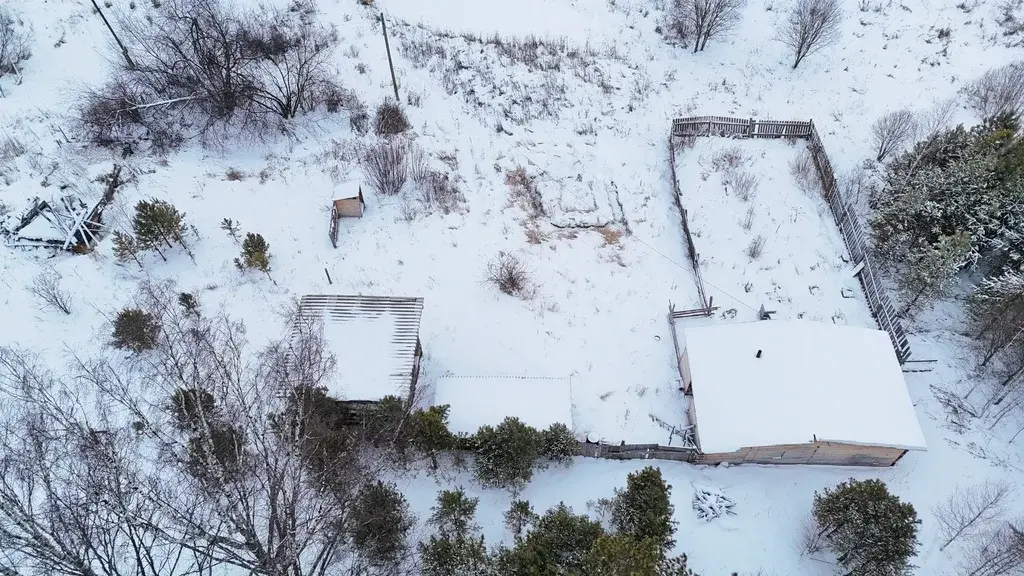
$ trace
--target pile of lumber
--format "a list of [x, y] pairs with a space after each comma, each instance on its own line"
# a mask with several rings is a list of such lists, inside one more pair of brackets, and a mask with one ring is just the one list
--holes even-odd
[[709, 521], [727, 514], [736, 515], [734, 510], [735, 502], [720, 490], [712, 486], [694, 485], [693, 508], [697, 513], [698, 517], [706, 521]]

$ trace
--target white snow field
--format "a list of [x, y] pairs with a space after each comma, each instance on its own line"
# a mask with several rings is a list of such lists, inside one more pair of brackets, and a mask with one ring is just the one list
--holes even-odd
[[[367, 187], [365, 216], [342, 220], [338, 248], [332, 248], [326, 227], [336, 187], [361, 177], [356, 158], [361, 139], [342, 118], [302, 118], [288, 135], [266, 135], [263, 143], [229, 141], [206, 149], [193, 144], [162, 158], [101, 150], [76, 140], [70, 128], [78, 90], [103, 82], [115, 51], [89, 0], [4, 0], [35, 32], [33, 54], [17, 74], [0, 77], [0, 201], [13, 219], [37, 197], [55, 200], [67, 185], [103, 193], [92, 180], [120, 161], [133, 181], [122, 188], [104, 217], [108, 227], [125, 228], [137, 200], [156, 197], [174, 203], [197, 229], [193, 261], [181, 250], [145, 257], [144, 268], [116, 263], [109, 236], [88, 256], [0, 247], [0, 345], [18, 344], [38, 351], [55, 367], [105, 346], [112, 312], [128, 303], [142, 277], [172, 278], [212, 308], [222, 307], [246, 322], [249, 340], [258, 345], [286, 329], [279, 311], [295, 298], [311, 294], [389, 295], [424, 298], [420, 335], [425, 354], [421, 382], [428, 388], [444, 374], [571, 378], [573, 430], [614, 443], [666, 443], [669, 433], [656, 422], [687, 423], [667, 317], [669, 301], [684, 309], [699, 305], [670, 181], [667, 138], [672, 117], [709, 114], [766, 119], [813, 119], [838, 173], [874, 158], [869, 126], [879, 115], [904, 105], [922, 111], [950, 97], [984, 69], [1014, 60], [1017, 51], [1003, 45], [995, 0], [956, 3], [925, 1], [847, 3], [841, 42], [809, 57], [796, 71], [773, 29], [785, 16], [789, 0], [751, 0], [737, 29], [697, 54], [667, 44], [657, 32], [666, 0], [377, 0], [371, 8], [352, 0], [320, 0], [321, 17], [337, 26], [341, 41], [335, 59], [347, 86], [372, 108], [393, 92], [377, 12], [386, 13], [399, 88], [414, 132], [432, 167], [450, 172], [466, 199], [462, 208], [446, 215], [424, 201], [413, 185], [398, 197], [381, 197]], [[540, 511], [563, 500], [578, 511], [624, 484], [628, 471], [659, 465], [674, 490], [678, 546], [701, 575], [825, 576], [836, 571], [832, 556], [800, 554], [798, 540], [815, 492], [847, 478], [880, 478], [915, 507], [922, 520], [918, 575], [956, 574], [961, 548], [940, 549], [933, 508], [957, 486], [993, 479], [1024, 480], [1020, 443], [1007, 444], [1016, 427], [989, 429], [950, 414], [942, 399], [971, 385], [969, 342], [958, 332], [956, 307], [946, 305], [908, 325], [914, 358], [936, 360], [931, 371], [904, 375], [929, 450], [910, 453], [891, 469], [742, 466], [709, 468], [668, 461], [615, 461], [577, 458], [571, 467], [540, 471], [521, 495]], [[787, 166], [798, 150], [785, 143], [703, 139], [679, 156], [680, 182], [718, 315], [737, 309], [736, 320], [750, 319], [762, 303], [782, 317], [874, 326], [824, 202], [796, 188]], [[439, 490], [459, 483], [481, 500], [478, 516], [489, 542], [510, 539], [501, 522], [512, 496], [482, 488], [458, 474], [443, 481], [423, 475], [398, 478], [415, 511], [425, 517]], [[746, 203], [725, 192], [719, 174], [701, 165], [722, 147], [735, 145], [751, 157], [750, 169], [762, 174], [758, 195]], [[232, 263], [240, 248], [218, 225], [228, 217], [270, 242], [272, 277], [238, 271]], [[515, 254], [528, 266], [532, 285], [523, 299], [503, 294], [486, 281], [486, 263], [500, 251]], [[70, 316], [41, 306], [25, 287], [47, 267], [57, 271], [74, 296]], [[705, 522], [692, 509], [693, 485], [717, 487], [736, 502], [736, 514]], [[535, 181], [545, 212], [533, 215], [511, 197], [505, 174], [521, 166]], [[765, 235], [764, 253], [755, 261], [743, 252], [756, 234]], [[146, 9], [147, 1], [109, 0], [110, 11]], [[750, 232], [741, 227], [747, 204], [757, 208]], [[549, 39], [546, 45], [515, 44], [528, 35]], [[958, 106], [957, 121], [979, 120]]]

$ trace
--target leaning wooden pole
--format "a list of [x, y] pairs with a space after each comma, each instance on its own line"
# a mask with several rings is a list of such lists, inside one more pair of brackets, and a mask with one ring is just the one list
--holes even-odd
[[135, 65], [129, 54], [129, 53], [126, 47], [119, 38], [100, 8], [96, 1], [97, 0], [91, 0], [92, 3], [95, 9], [112, 35], [121, 50], [126, 63], [130, 69], [134, 69]]
[[390, 49], [389, 42], [384, 15], [382, 12], [380, 16], [388, 59], [389, 67], [392, 80], [396, 103], [400, 103], [400, 100], [395, 71], [394, 69], [392, 57]]

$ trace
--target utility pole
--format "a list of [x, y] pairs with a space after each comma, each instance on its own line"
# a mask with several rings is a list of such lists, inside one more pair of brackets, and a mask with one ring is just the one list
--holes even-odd
[[124, 58], [129, 68], [130, 69], [134, 69], [135, 65], [129, 54], [128, 50], [118, 37], [97, 3], [96, 0], [91, 0], [92, 3], [95, 9], [112, 35], [122, 52]]
[[392, 79], [395, 98], [396, 100], [396, 104], [400, 104], [401, 101], [399, 95], [398, 87], [391, 54], [383, 11], [380, 16], [384, 37], [390, 71]]

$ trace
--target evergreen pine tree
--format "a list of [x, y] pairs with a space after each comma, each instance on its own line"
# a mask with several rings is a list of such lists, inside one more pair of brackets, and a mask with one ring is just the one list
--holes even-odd
[[476, 476], [482, 484], [489, 487], [509, 489], [514, 492], [522, 490], [532, 477], [534, 469], [542, 455], [544, 448], [544, 434], [514, 417], [509, 417], [496, 427], [482, 426], [473, 438]]
[[664, 552], [675, 545], [673, 538], [675, 531], [675, 523], [672, 519], [674, 508], [670, 501], [671, 486], [665, 482], [659, 469], [650, 466], [628, 475], [626, 489], [616, 491], [616, 495], [611, 504], [611, 525], [617, 534], [629, 536], [637, 541], [650, 540], [656, 542]]
[[580, 453], [580, 446], [579, 442], [566, 425], [561, 423], [554, 423], [543, 434], [544, 438], [543, 457], [561, 464], [567, 464], [571, 462], [572, 458]]
[[852, 576], [904, 576], [911, 573], [910, 559], [915, 555], [918, 547], [917, 533], [920, 522], [912, 505], [889, 493], [885, 484], [881, 480], [873, 479], [861, 481], [851, 479], [821, 493], [815, 493], [812, 513], [817, 526], [818, 533], [836, 553], [838, 562]]
[[949, 288], [956, 275], [967, 262], [971, 251], [971, 238], [967, 232], [959, 232], [951, 235], [940, 237], [935, 245], [925, 250], [899, 279], [900, 286], [909, 299], [900, 315], [905, 315], [924, 298], [928, 299], [942, 296]]
[[139, 253], [142, 249], [134, 236], [117, 230], [113, 231], [113, 251], [115, 256], [119, 262], [126, 263], [130, 260], [136, 262], [143, 269], [142, 261], [139, 258]]
[[230, 238], [236, 242], [238, 241], [238, 236], [240, 232], [240, 223], [230, 218], [224, 218], [220, 224], [221, 229], [228, 233]]
[[525, 537], [519, 538], [512, 549], [498, 549], [494, 560], [496, 571], [503, 576], [530, 576], [539, 575], [564, 576], [583, 574], [591, 550], [604, 531], [600, 524], [584, 515], [577, 515], [565, 503], [560, 503], [538, 518]]
[[241, 257], [235, 259], [235, 264], [240, 270], [251, 269], [259, 270], [264, 273], [273, 281], [273, 279], [270, 275], [270, 262], [269, 243], [258, 233], [247, 233], [242, 245]]
[[428, 524], [434, 527], [435, 533], [426, 541], [419, 544], [422, 576], [483, 576], [489, 573], [490, 564], [483, 538], [479, 533], [480, 528], [475, 521], [475, 514], [479, 499], [467, 497], [462, 488], [454, 490], [444, 491], [439, 494]]
[[528, 501], [522, 500], [514, 500], [511, 504], [509, 509], [504, 514], [505, 526], [517, 537], [521, 536], [524, 530], [535, 523], [539, 517], [534, 511]]
[[191, 258], [195, 259], [184, 239], [185, 226], [185, 215], [168, 202], [156, 199], [146, 201], [140, 201], [136, 204], [133, 222], [133, 230], [140, 248], [156, 250], [166, 262], [166, 258], [160, 249], [161, 245], [171, 249], [176, 243], [184, 248]]
[[358, 494], [348, 520], [353, 544], [363, 558], [372, 566], [379, 567], [394, 566], [399, 562], [408, 545], [407, 540], [408, 534], [414, 523], [406, 500], [395, 486], [378, 481], [364, 487]]
[[658, 576], [663, 554], [658, 544], [650, 540], [639, 542], [627, 536], [619, 535], [602, 535], [594, 544], [586, 557], [584, 573], [590, 576]]
[[197, 317], [199, 316], [199, 302], [194, 294], [186, 292], [179, 293], [178, 303], [187, 314]]
[[156, 318], [151, 314], [139, 309], [125, 308], [118, 313], [114, 321], [114, 327], [112, 341], [112, 345], [117, 348], [126, 349], [136, 353], [152, 349], [156, 347], [161, 327]]

